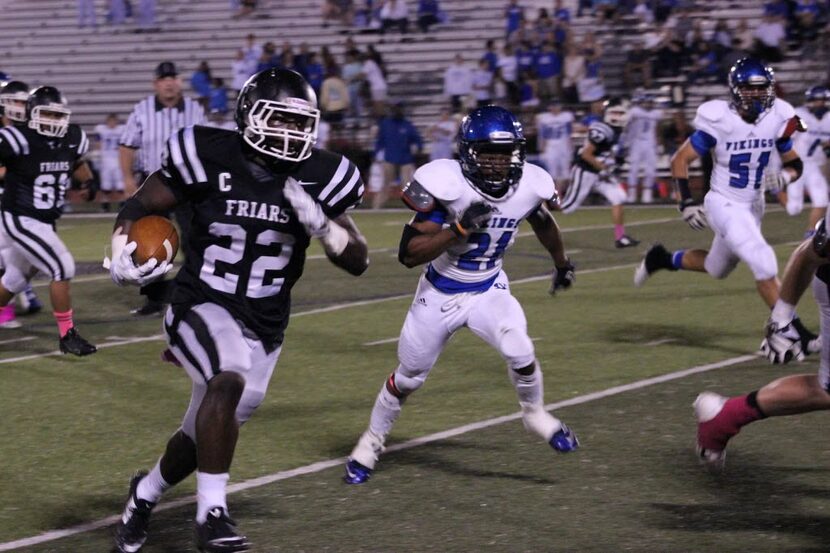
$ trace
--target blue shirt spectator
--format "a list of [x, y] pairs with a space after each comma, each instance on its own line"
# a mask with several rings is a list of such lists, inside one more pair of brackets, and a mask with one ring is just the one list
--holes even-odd
[[212, 112], [226, 113], [228, 110], [228, 94], [222, 78], [214, 78], [209, 95], [209, 111]]
[[418, 25], [422, 32], [427, 33], [430, 26], [439, 22], [442, 20], [442, 16], [438, 0], [419, 0], [417, 15]]
[[562, 65], [562, 61], [560, 56], [556, 50], [547, 46], [539, 54], [536, 59], [535, 68], [536, 75], [541, 79], [544, 79], [557, 76], [561, 73]]
[[414, 144], [419, 152], [423, 147], [423, 141], [416, 127], [402, 115], [402, 108], [396, 106], [393, 116], [383, 118], [379, 124], [379, 129], [375, 147], [375, 153], [383, 150], [385, 162], [397, 165], [404, 165], [414, 163], [414, 156], [412, 148]]
[[304, 73], [307, 80], [314, 90], [319, 94], [325, 74], [323, 66], [318, 60], [317, 56], [314, 52], [308, 55], [304, 68]]
[[781, 17], [786, 18], [789, 16], [789, 7], [786, 0], [775, 0], [770, 2], [769, 2], [764, 5], [764, 15]]
[[562, 0], [556, 0], [553, 12], [553, 19], [559, 21], [570, 22], [570, 11], [566, 8], [562, 6]]
[[526, 44], [522, 44], [516, 51], [516, 56], [518, 67], [520, 73], [531, 70], [533, 69], [536, 63], [536, 56], [537, 58], [536, 50]]
[[495, 73], [498, 65], [498, 61], [499, 57], [497, 51], [496, 53], [495, 41], [491, 39], [486, 42], [486, 50], [480, 59], [483, 59], [487, 61], [487, 67], [490, 72]]
[[505, 8], [506, 32], [506, 36], [510, 36], [511, 34], [519, 29], [524, 18], [523, 9], [522, 7], [518, 5], [518, 0], [510, 0], [510, 4]]
[[211, 91], [211, 78], [210, 69], [207, 61], [202, 61], [197, 69], [192, 75], [190, 83], [197, 96], [201, 98], [209, 98]]

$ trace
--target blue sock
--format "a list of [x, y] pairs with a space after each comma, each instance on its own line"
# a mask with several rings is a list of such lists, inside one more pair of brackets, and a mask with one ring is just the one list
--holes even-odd
[[682, 269], [682, 260], [685, 250], [676, 250], [672, 255], [672, 265], [675, 271], [676, 270]]

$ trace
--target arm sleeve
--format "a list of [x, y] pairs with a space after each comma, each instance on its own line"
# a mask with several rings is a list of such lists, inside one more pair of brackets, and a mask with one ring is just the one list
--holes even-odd
[[78, 148], [77, 152], [79, 158], [83, 156], [89, 151], [89, 140], [87, 134], [80, 128], [80, 139]]
[[199, 185], [207, 183], [207, 176], [198, 152], [194, 127], [186, 127], [173, 134], [167, 142], [162, 153], [161, 175], [167, 185], [179, 199], [187, 192], [192, 190]]
[[442, 206], [438, 205], [434, 209], [428, 212], [417, 212], [414, 219], [417, 222], [429, 221], [440, 224], [444, 224], [448, 222], [448, 213]]
[[326, 187], [321, 191], [317, 198], [325, 214], [330, 218], [335, 218], [361, 203], [365, 188], [359, 171], [355, 165], [345, 157], [341, 156], [341, 161]]
[[710, 151], [717, 144], [717, 140], [710, 134], [702, 130], [696, 130], [690, 137], [690, 142], [692, 146], [699, 155], [702, 156]]

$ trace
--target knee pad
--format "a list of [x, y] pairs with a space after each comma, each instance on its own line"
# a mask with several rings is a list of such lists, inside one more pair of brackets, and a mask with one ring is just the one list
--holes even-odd
[[746, 261], [756, 280], [758, 281], [771, 279], [776, 277], [778, 272], [777, 259], [773, 250], [768, 244], [759, 244], [751, 250], [752, 254], [749, 260]]
[[512, 328], [505, 331], [501, 334], [498, 346], [499, 351], [508, 363], [508, 367], [512, 370], [523, 368], [533, 364], [535, 360], [535, 353], [533, 344], [527, 333], [521, 330]]
[[25, 275], [17, 268], [10, 265], [5, 268], [5, 271], [0, 282], [2, 282], [3, 287], [13, 294], [17, 294], [23, 291], [27, 287], [28, 282]]
[[236, 411], [236, 418], [240, 425], [244, 424], [249, 419], [265, 398], [265, 392], [254, 390], [250, 390], [246, 389], [241, 398]]
[[387, 382], [387, 389], [394, 395], [398, 397], [404, 397], [419, 389], [424, 383], [428, 375], [430, 369], [412, 369], [401, 364], [390, 376]]

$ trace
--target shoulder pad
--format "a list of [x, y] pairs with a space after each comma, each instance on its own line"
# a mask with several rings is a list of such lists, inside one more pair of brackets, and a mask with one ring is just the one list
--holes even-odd
[[[310, 194], [316, 198], [328, 216], [332, 218], [338, 216], [361, 202], [364, 190], [364, 185], [359, 170], [347, 157], [334, 152], [314, 148], [309, 158], [299, 163], [297, 167], [291, 174], [306, 190]], [[234, 133], [237, 131], [225, 131]]]
[[772, 108], [774, 112], [778, 114], [778, 116], [785, 120], [791, 119], [796, 114], [795, 109], [790, 103], [777, 97], [774, 101]]
[[557, 194], [556, 186], [550, 174], [542, 168], [536, 165], [529, 163], [524, 164], [522, 183], [527, 183], [540, 199], [545, 200], [552, 200]]
[[595, 121], [590, 124], [588, 131], [588, 140], [594, 144], [598, 144], [604, 142], [614, 142], [615, 132], [610, 126], [603, 122]]
[[722, 100], [713, 100], [704, 103], [699, 106], [697, 110], [693, 125], [696, 130], [700, 130], [716, 137], [720, 134], [728, 135], [732, 127], [731, 116], [738, 117], [737, 114], [731, 114], [728, 103]]
[[402, 191], [402, 199], [404, 203], [414, 211], [422, 213], [427, 213], [434, 209], [436, 204], [435, 198], [428, 192], [424, 188], [418, 181], [414, 179], [404, 184]]
[[413, 180], [418, 182], [425, 191], [441, 202], [450, 202], [459, 198], [463, 194], [465, 183], [455, 176], [460, 174], [460, 167], [457, 161], [446, 159], [441, 159], [427, 163], [416, 170]]

